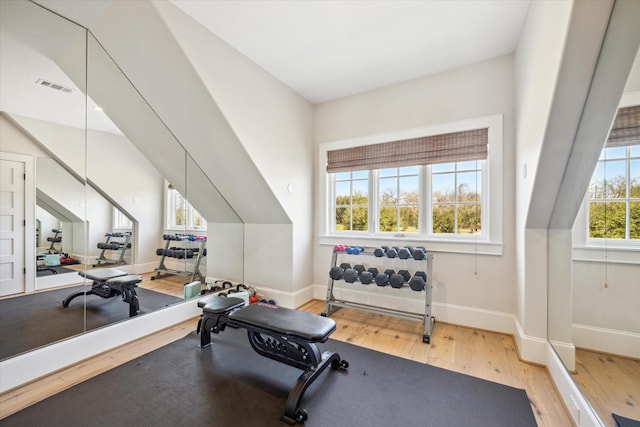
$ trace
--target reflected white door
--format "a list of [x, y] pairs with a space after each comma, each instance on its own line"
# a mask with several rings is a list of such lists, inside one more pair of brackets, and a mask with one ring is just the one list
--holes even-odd
[[24, 273], [25, 265], [24, 255], [25, 223], [25, 163], [21, 162], [1, 159], [0, 164], [0, 296], [3, 296], [25, 292], [25, 277]]

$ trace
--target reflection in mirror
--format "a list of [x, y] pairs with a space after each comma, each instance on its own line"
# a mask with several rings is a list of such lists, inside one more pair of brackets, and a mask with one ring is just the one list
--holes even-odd
[[[574, 149], [570, 162], [580, 159], [576, 164], [582, 175], [573, 177], [573, 193], [578, 188], [584, 189], [584, 201], [579, 205], [575, 201], [558, 199], [549, 233], [548, 337], [551, 344], [587, 400], [605, 425], [613, 425], [612, 413], [640, 420], [640, 398], [637, 394], [640, 368], [640, 267], [638, 252], [640, 248], [640, 198], [640, 114], [624, 118], [622, 127], [614, 118], [621, 108], [640, 104], [640, 58], [637, 37], [624, 37], [616, 41], [610, 34], [625, 34], [623, 25], [635, 25], [635, 21], [627, 19], [619, 20], [624, 14], [616, 13], [616, 3], [598, 65], [600, 72], [593, 81], [576, 140], [580, 142], [580, 149]], [[573, 216], [566, 219], [556, 212], [571, 212]], [[590, 171], [584, 172], [587, 163]]]
[[[24, 250], [25, 280], [14, 289], [3, 286], [0, 290], [8, 297], [0, 301], [36, 294], [50, 299], [40, 304], [38, 317], [28, 316], [20, 326], [14, 327], [7, 321], [17, 321], [11, 310], [0, 309], [0, 331], [24, 330], [43, 316], [42, 309], [52, 310], [49, 321], [77, 313], [80, 319], [65, 326], [50, 324], [47, 330], [55, 332], [44, 342], [32, 342], [23, 338], [24, 348], [11, 350], [0, 336], [1, 359], [89, 330], [184, 301], [184, 285], [193, 278], [185, 273], [193, 270], [193, 258], [172, 257], [164, 267], [158, 251], [174, 245], [163, 236], [191, 234], [195, 238], [174, 246], [199, 245], [198, 235], [207, 235], [206, 248], [217, 250], [216, 256], [201, 260], [199, 280], [203, 282], [209, 277], [241, 281], [243, 272], [242, 246], [243, 224], [212, 184], [93, 36], [82, 28], [28, 1], [0, 2], [2, 62], [0, 96], [1, 160], [26, 162], [27, 175], [26, 188], [34, 190], [24, 196], [26, 234], [14, 238]], [[75, 284], [59, 283], [64, 274], [50, 274], [36, 280], [36, 252], [57, 252], [78, 263], [63, 266], [74, 270]], [[183, 221], [170, 221], [168, 183], [181, 194], [177, 212], [188, 212], [192, 202], [201, 216], [192, 227]], [[100, 295], [100, 281], [114, 269], [125, 276], [143, 280], [105, 295]], [[160, 270], [172, 270], [164, 277], [157, 277]]]

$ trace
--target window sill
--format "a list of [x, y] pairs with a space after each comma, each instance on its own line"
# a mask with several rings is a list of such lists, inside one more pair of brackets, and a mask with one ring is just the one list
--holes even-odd
[[630, 264], [635, 265], [640, 265], [640, 247], [629, 247], [623, 248], [619, 247], [589, 246], [573, 246], [573, 255], [572, 257], [574, 261], [591, 262]]
[[347, 236], [323, 235], [318, 238], [320, 245], [332, 246], [343, 244], [366, 247], [393, 246], [425, 246], [429, 252], [442, 253], [457, 253], [500, 256], [503, 255], [503, 246], [502, 242], [493, 242], [482, 240], [440, 239], [424, 239], [408, 237], [398, 237], [360, 236], [351, 235]]

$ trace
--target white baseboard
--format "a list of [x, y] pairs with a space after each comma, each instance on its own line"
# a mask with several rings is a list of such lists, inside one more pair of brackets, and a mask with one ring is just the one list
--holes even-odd
[[544, 338], [529, 336], [525, 334], [516, 316], [512, 316], [514, 327], [514, 331], [513, 336], [518, 350], [519, 356], [523, 361], [545, 365], [547, 362], [547, 351], [548, 341]]
[[577, 324], [573, 324], [572, 328], [573, 336], [573, 340], [575, 347], [582, 348], [634, 358], [640, 358], [640, 334], [624, 331], [615, 330]]
[[573, 343], [567, 342], [563, 342], [552, 340], [550, 340], [551, 345], [555, 350], [558, 356], [564, 364], [566, 368], [570, 371], [575, 371], [575, 359], [576, 361], [575, 352], [575, 347]]

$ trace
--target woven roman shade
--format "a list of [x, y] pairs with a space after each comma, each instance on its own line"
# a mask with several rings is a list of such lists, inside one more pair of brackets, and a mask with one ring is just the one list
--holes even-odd
[[486, 159], [488, 152], [488, 128], [478, 129], [388, 142], [328, 151], [327, 156], [327, 172], [337, 172], [380, 169], [392, 167], [399, 167]]
[[640, 144], [640, 105], [635, 106], [620, 108], [617, 113], [605, 147], [611, 147], [631, 145]]

